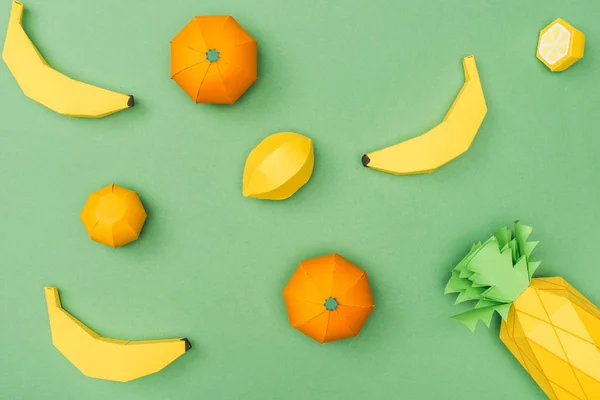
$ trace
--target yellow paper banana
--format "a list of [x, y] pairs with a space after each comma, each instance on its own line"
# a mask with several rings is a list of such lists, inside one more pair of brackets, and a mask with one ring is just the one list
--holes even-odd
[[72, 79], [50, 67], [23, 29], [22, 20], [24, 5], [18, 1], [13, 1], [2, 57], [25, 95], [30, 98], [58, 113], [73, 117], [100, 118], [134, 106], [134, 96], [114, 92]]
[[68, 360], [86, 376], [96, 378], [122, 382], [130, 381], [160, 371], [192, 347], [187, 338], [139, 341], [129, 341], [102, 337], [62, 308], [58, 291], [56, 287], [46, 287], [45, 292], [53, 344]]
[[369, 168], [398, 175], [419, 174], [432, 172], [466, 152], [469, 148], [480, 127], [487, 112], [487, 108], [475, 60], [472, 55], [463, 59], [465, 82], [462, 88], [441, 124], [429, 131], [419, 136], [381, 150], [366, 154], [362, 158], [363, 165]]

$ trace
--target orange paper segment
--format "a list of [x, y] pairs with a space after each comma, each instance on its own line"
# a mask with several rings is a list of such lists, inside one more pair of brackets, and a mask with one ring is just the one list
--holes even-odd
[[351, 263], [349, 261], [338, 255], [334, 255], [334, 259], [335, 267], [333, 277], [334, 277], [331, 288], [331, 295], [336, 298], [343, 295], [351, 288], [356, 285], [361, 278], [365, 275], [365, 272]]
[[297, 327], [306, 323], [316, 317], [325, 312], [320, 304], [311, 303], [293, 298], [285, 298], [285, 302], [287, 311], [290, 316], [290, 325]]
[[220, 75], [222, 83], [227, 93], [229, 99], [234, 98], [239, 98], [243, 94], [246, 89], [244, 85], [244, 79], [240, 79], [240, 77], [245, 75], [246, 73], [242, 68], [235, 65], [223, 62], [216, 66]]
[[327, 256], [319, 257], [303, 261], [300, 266], [306, 273], [317, 288], [322, 298], [322, 304], [330, 296], [333, 280], [335, 264], [334, 255], [329, 255]]
[[255, 41], [234, 18], [230, 17], [225, 21], [220, 37], [222, 41], [222, 44], [225, 49], [229, 49], [230, 47], [237, 46], [249, 43], [256, 43]]
[[336, 253], [303, 261], [297, 269], [283, 291], [286, 307], [291, 325], [320, 343], [347, 338], [358, 334], [371, 313], [374, 305], [366, 273]]
[[323, 301], [323, 297], [319, 292], [316, 286], [310, 278], [303, 268], [298, 268], [286, 286], [283, 292], [285, 298], [297, 299], [302, 301], [309, 302], [321, 305]]
[[314, 318], [301, 325], [297, 326], [296, 329], [317, 341], [321, 343], [325, 343], [326, 334], [329, 323], [330, 313], [328, 312], [323, 312]]
[[192, 67], [205, 61], [208, 65], [208, 60], [202, 56], [202, 53], [187, 47], [188, 46], [173, 43], [171, 46], [177, 51], [180, 56], [175, 58], [171, 58], [171, 79], [177, 74], [188, 68]]
[[196, 99], [196, 103], [205, 103], [226, 104], [231, 103], [231, 99], [226, 87], [225, 86], [220, 72], [218, 67], [215, 63], [211, 63], [200, 86]]
[[339, 295], [339, 299], [342, 303], [350, 306], [367, 307], [373, 306], [374, 304], [367, 275], [365, 273], [355, 285], [354, 285], [344, 293]]
[[200, 76], [204, 77], [206, 75], [210, 65], [209, 61], [204, 61], [206, 62], [199, 63], [175, 73], [173, 76], [173, 80], [191, 97], [195, 99], [198, 95], [201, 85], [201, 81], [198, 81], [197, 77]]
[[370, 315], [373, 307], [357, 307], [351, 306], [339, 305], [337, 310], [346, 322], [348, 326], [355, 336], [360, 331]]
[[[257, 42], [230, 16], [201, 16], [193, 19], [171, 42], [171, 76], [196, 103], [233, 104], [254, 82], [257, 78]], [[197, 68], [196, 64], [207, 62], [210, 66]]]
[[336, 309], [335, 311], [329, 312], [329, 320], [326, 332], [325, 339], [326, 342], [344, 339], [355, 335], [346, 322], [346, 321]]
[[[217, 46], [222, 47], [227, 44], [224, 30], [225, 22], [232, 17], [226, 16], [196, 16], [191, 23], [196, 25], [200, 31], [204, 41], [209, 49]], [[228, 44], [232, 45], [233, 43]]]
[[178, 48], [185, 47], [203, 53], [209, 51], [199, 26], [193, 21], [188, 24], [172, 39], [171, 44], [175, 44], [179, 45]]

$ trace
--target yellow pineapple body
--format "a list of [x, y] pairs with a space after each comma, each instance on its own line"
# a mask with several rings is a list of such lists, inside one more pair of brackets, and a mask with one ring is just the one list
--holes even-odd
[[593, 400], [600, 399], [600, 310], [561, 277], [554, 278], [533, 278], [529, 287], [515, 300], [510, 309], [507, 321], [502, 322], [500, 333], [501, 340], [551, 400]]

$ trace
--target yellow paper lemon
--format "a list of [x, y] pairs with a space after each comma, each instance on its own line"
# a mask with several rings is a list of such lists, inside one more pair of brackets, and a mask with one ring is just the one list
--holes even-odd
[[92, 240], [106, 245], [115, 248], [137, 240], [147, 217], [145, 210], [137, 193], [131, 190], [112, 184], [90, 195], [82, 211], [80, 216], [86, 229]]
[[553, 72], [564, 71], [584, 56], [585, 39], [585, 35], [564, 20], [559, 18], [542, 30], [539, 37], [537, 52], [537, 58], [541, 61]]
[[298, 133], [290, 132], [282, 132], [268, 136], [252, 150], [247, 159], [243, 177], [243, 196], [261, 199], [280, 200], [287, 199], [308, 182], [312, 174], [314, 163], [314, 151], [311, 139]]

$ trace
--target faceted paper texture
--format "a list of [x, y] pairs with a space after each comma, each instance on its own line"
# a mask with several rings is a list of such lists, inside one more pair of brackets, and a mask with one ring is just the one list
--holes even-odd
[[56, 349], [76, 367], [80, 372], [89, 377], [121, 382], [126, 382], [158, 372], [163, 369], [190, 349], [191, 345], [186, 338], [181, 338], [133, 341], [103, 337], [62, 308], [59, 293], [57, 287], [45, 287], [45, 293], [51, 330], [52, 342]]
[[348, 338], [358, 334], [372, 311], [374, 304], [366, 272], [356, 266], [338, 254], [333, 254], [303, 261], [295, 272], [283, 291], [284, 298], [291, 326], [295, 328], [321, 343]]
[[500, 338], [507, 347], [547, 395], [551, 400], [564, 400], [579, 399], [583, 400], [600, 399], [600, 310], [589, 301], [562, 278], [533, 278], [529, 287], [512, 305], [507, 321], [502, 322]]
[[230, 16], [196, 16], [171, 40], [171, 78], [197, 103], [232, 104], [257, 80], [257, 42]]
[[145, 222], [147, 215], [137, 193], [131, 190], [113, 184], [91, 194], [88, 199], [82, 211], [80, 216], [85, 227], [92, 240], [115, 248], [137, 240]]

